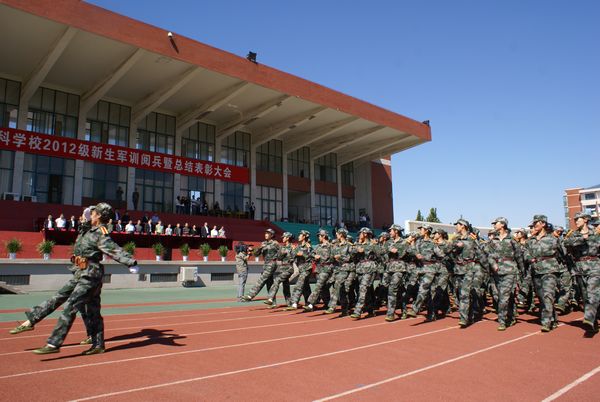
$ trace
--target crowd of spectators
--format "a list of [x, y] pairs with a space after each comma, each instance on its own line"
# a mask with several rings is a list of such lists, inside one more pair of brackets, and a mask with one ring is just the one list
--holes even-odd
[[[189, 223], [164, 224], [155, 212], [150, 218], [146, 213], [142, 218], [135, 221], [131, 219], [127, 210], [122, 216], [117, 209], [115, 212], [115, 220], [111, 219], [108, 225], [110, 231], [119, 233], [134, 234], [149, 234], [171, 236], [198, 236], [204, 238], [226, 238], [226, 231], [222, 225], [219, 229], [216, 225], [209, 227], [208, 222], [204, 222], [204, 225], [198, 227], [194, 224], [190, 226]], [[62, 213], [58, 218], [54, 219], [50, 214], [45, 221], [42, 228], [52, 230], [71, 230], [76, 231], [79, 227], [80, 221], [73, 216], [67, 221]]]

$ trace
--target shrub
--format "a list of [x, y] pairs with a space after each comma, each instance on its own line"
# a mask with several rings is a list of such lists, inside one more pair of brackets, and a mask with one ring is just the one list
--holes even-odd
[[219, 255], [222, 257], [226, 257], [229, 250], [226, 245], [223, 245], [218, 248]]
[[185, 243], [180, 246], [180, 251], [183, 257], [184, 256], [188, 256], [190, 251], [190, 249], [189, 244]]
[[210, 245], [207, 243], [205, 243], [200, 245], [199, 250], [200, 254], [204, 257], [208, 257], [208, 255], [211, 249]]
[[123, 250], [132, 256], [134, 256], [136, 245], [133, 241], [132, 241], [125, 243], [122, 248], [124, 249]]
[[50, 240], [45, 240], [38, 244], [36, 248], [40, 255], [48, 254], [52, 254], [54, 246], [55, 246], [55, 242]]
[[19, 239], [15, 238], [13, 238], [5, 242], [5, 246], [8, 253], [18, 253], [22, 251], [23, 247], [22, 243]]
[[165, 247], [160, 243], [156, 243], [152, 245], [152, 248], [156, 256], [163, 256], [165, 252]]

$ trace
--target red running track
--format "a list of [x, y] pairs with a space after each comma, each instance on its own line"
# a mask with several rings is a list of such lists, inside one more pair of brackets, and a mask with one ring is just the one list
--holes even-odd
[[0, 399], [15, 401], [94, 400], [256, 400], [271, 401], [350, 400], [539, 401], [549, 397], [559, 400], [596, 400], [600, 382], [599, 337], [586, 338], [579, 324], [581, 312], [562, 317], [563, 325], [548, 334], [541, 334], [533, 316], [522, 316], [519, 324], [499, 333], [491, 313], [484, 320], [466, 329], [458, 329], [456, 316], [425, 324], [422, 318], [386, 323], [383, 316], [357, 321], [325, 315], [321, 312], [305, 313], [268, 310], [257, 304], [241, 307], [206, 311], [165, 312], [105, 317], [107, 352], [101, 355], [80, 356], [85, 347], [77, 344], [85, 335], [80, 322], [76, 323], [59, 354], [40, 356], [32, 354], [29, 350], [43, 345], [55, 320], [37, 325], [35, 331], [13, 336], [7, 334], [8, 323], [0, 326]]

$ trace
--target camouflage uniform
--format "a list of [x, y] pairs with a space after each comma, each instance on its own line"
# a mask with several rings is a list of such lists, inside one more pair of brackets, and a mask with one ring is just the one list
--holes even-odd
[[358, 276], [359, 288], [358, 298], [354, 309], [353, 318], [359, 318], [365, 306], [369, 315], [373, 315], [374, 303], [374, 294], [373, 283], [377, 270], [377, 245], [368, 240], [366, 242], [356, 242], [356, 253], [358, 260], [356, 268], [356, 272]]
[[[296, 246], [295, 253], [295, 262], [299, 270], [299, 274], [294, 287], [292, 291], [292, 295], [288, 303], [290, 307], [296, 308], [301, 296], [304, 294], [306, 301], [310, 294], [310, 288], [309, 281], [312, 270], [312, 254], [313, 250], [311, 245], [308, 241], [304, 243]], [[297, 254], [302, 253], [302, 256]]]
[[418, 259], [417, 267], [419, 287], [418, 294], [408, 315], [413, 315], [418, 314], [423, 304], [427, 301], [428, 319], [433, 321], [436, 317], [431, 293], [431, 289], [437, 274], [441, 269], [442, 261], [445, 255], [435, 243], [431, 239], [423, 238], [417, 240], [414, 248], [409, 251]]
[[281, 245], [277, 262], [277, 273], [278, 273], [274, 279], [274, 282], [269, 291], [268, 298], [268, 302], [274, 302], [280, 285], [283, 284], [284, 297], [288, 303], [291, 296], [290, 289], [289, 279], [293, 273], [294, 247], [292, 243]]
[[[543, 237], [533, 236], [527, 241], [524, 253], [524, 257], [531, 265], [533, 272], [533, 278], [535, 287], [542, 306], [541, 318], [542, 330], [546, 333], [557, 324], [557, 319], [554, 304], [557, 291], [557, 285], [560, 274], [566, 269], [559, 261], [564, 259], [565, 251], [560, 240], [550, 233], [546, 233]], [[534, 223], [540, 221], [546, 222], [546, 217], [541, 215], [536, 215], [534, 218]]]
[[406, 282], [408, 279], [408, 272], [405, 260], [407, 256], [409, 245], [405, 240], [399, 237], [398, 239], [392, 239], [388, 244], [388, 260], [386, 272], [388, 274], [389, 280], [387, 307], [387, 315], [386, 319], [390, 320], [394, 318], [395, 311], [397, 308], [397, 299], [400, 295], [402, 313], [406, 312], [405, 296], [406, 290]]
[[276, 259], [280, 250], [280, 246], [278, 242], [271, 238], [271, 239], [263, 241], [260, 246], [253, 251], [254, 255], [257, 256], [262, 255], [264, 259], [263, 271], [257, 282], [247, 295], [243, 297], [246, 300], [252, 300], [261, 290], [266, 284], [269, 291], [272, 286], [274, 273], [277, 267], [277, 263]]
[[248, 272], [248, 253], [241, 251], [236, 254], [235, 258], [236, 262], [236, 270], [238, 277], [238, 299], [242, 300], [241, 299], [244, 294], [245, 286], [247, 280]]
[[600, 303], [600, 237], [591, 227], [586, 235], [582, 234], [583, 227], [574, 231], [566, 238], [564, 243], [568, 250], [574, 258], [577, 269], [581, 274], [584, 286], [585, 305], [584, 322], [594, 330], [598, 328], [597, 323], [598, 307]]
[[[329, 242], [321, 243], [316, 246], [313, 251], [313, 258], [316, 263], [317, 282], [307, 302], [308, 304], [308, 309], [312, 309], [311, 305], [314, 305], [319, 300], [319, 296], [323, 298], [325, 305], [326, 305], [330, 302], [329, 282], [334, 270], [333, 259], [331, 252], [331, 246]], [[315, 256], [319, 256], [319, 258], [314, 258]]]
[[339, 301], [341, 306], [343, 315], [347, 314], [349, 306], [349, 297], [346, 285], [349, 275], [354, 269], [352, 260], [353, 246], [347, 241], [339, 242], [332, 246], [331, 254], [334, 256], [339, 255], [338, 259], [334, 259], [334, 274], [335, 279], [327, 311], [329, 313], [333, 313]]
[[109, 255], [113, 260], [128, 266], [133, 266], [138, 263], [127, 253], [122, 250], [110, 237], [108, 230], [104, 225], [94, 227], [82, 235], [80, 242], [74, 248], [75, 256], [87, 258], [87, 267], [83, 269], [80, 277], [73, 291], [65, 303], [63, 311], [47, 343], [58, 348], [63, 344], [65, 338], [73, 323], [78, 308], [82, 305], [88, 304], [87, 309], [91, 326], [90, 330], [92, 338], [92, 347], [104, 349], [104, 332], [103, 319], [100, 313], [100, 291], [105, 268], [101, 263], [103, 253]]
[[489, 246], [491, 252], [490, 257], [493, 260], [489, 262], [494, 268], [495, 272], [494, 277], [498, 293], [497, 311], [498, 317], [499, 329], [503, 330], [506, 326], [510, 326], [514, 321], [516, 316], [515, 295], [517, 273], [524, 270], [523, 256], [519, 245], [508, 233], [503, 239], [499, 236], [490, 241]]

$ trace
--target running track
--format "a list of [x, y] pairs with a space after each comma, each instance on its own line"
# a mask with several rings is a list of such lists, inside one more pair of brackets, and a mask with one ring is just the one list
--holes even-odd
[[521, 315], [519, 324], [499, 333], [492, 316], [466, 329], [458, 329], [456, 316], [427, 324], [422, 317], [391, 323], [384, 322], [384, 315], [358, 321], [323, 314], [319, 311], [308, 313], [267, 310], [260, 302], [235, 308], [109, 316], [105, 318], [107, 351], [104, 355], [79, 356], [88, 347], [77, 344], [86, 335], [78, 319], [59, 354], [36, 356], [29, 350], [43, 345], [55, 322], [51, 320], [44, 321], [33, 330], [13, 337], [7, 333], [13, 323], [0, 323], [0, 399], [14, 401], [93, 400], [129, 401], [190, 400], [221, 400], [306, 401], [320, 400], [493, 401], [586, 401], [599, 400], [600, 380], [600, 336], [587, 338], [580, 326], [581, 312], [564, 316], [560, 327], [548, 334], [542, 334], [533, 316]]

